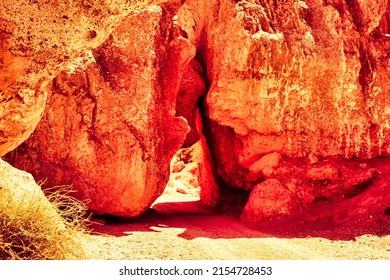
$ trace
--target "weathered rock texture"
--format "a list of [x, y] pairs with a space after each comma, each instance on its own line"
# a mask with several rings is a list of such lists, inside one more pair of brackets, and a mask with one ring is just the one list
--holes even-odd
[[[365, 191], [376, 173], [372, 170], [360, 175], [328, 164], [326, 158], [332, 157], [364, 159], [390, 155], [390, 107], [388, 87], [389, 64], [388, 59], [390, 37], [388, 28], [390, 1], [326, 1], [318, 0], [296, 1], [251, 0], [245, 1], [200, 1], [187, 0], [179, 11], [179, 23], [187, 33], [189, 40], [197, 46], [198, 54], [206, 69], [210, 87], [203, 107], [206, 136], [215, 160], [218, 181], [229, 186], [253, 190], [242, 216], [244, 220], [253, 221], [266, 220], [292, 213], [314, 202], [342, 197], [348, 198]], [[350, 180], [364, 181], [350, 188]], [[306, 161], [293, 159], [306, 157]], [[316, 165], [311, 167], [307, 163]]]
[[46, 1], [34, 0], [27, 1], [21, 0], [2, 0], [0, 4], [0, 157], [12, 150], [29, 137], [42, 116], [46, 100], [45, 87], [68, 63], [87, 50], [99, 46], [128, 13], [136, 7], [152, 2], [147, 0], [132, 1], [120, 0], [87, 0]]
[[244, 221], [253, 222], [270, 221], [274, 218], [278, 218], [289, 215], [299, 209], [300, 205], [296, 195], [283, 185], [276, 179], [269, 179], [260, 183], [254, 187], [249, 198], [249, 200], [241, 216]]
[[[201, 134], [200, 139], [194, 146], [194, 155], [195, 159], [198, 164], [198, 179], [201, 189], [200, 194], [200, 198], [203, 204], [210, 206], [214, 206], [217, 204], [220, 194], [220, 190], [217, 181], [213, 159], [211, 153], [207, 144], [207, 140], [203, 134]], [[199, 111], [197, 111], [196, 117], [197, 131], [203, 131], [202, 119]]]
[[[385, 217], [386, 210], [390, 202], [390, 194], [387, 190], [389, 186], [388, 182], [390, 167], [389, 158], [379, 158], [363, 160], [349, 160], [339, 157], [324, 159], [314, 164], [307, 163], [303, 158], [282, 158], [272, 169], [272, 175], [266, 175], [264, 180], [257, 184], [252, 190], [241, 217], [244, 221], [251, 222], [282, 222], [286, 217], [291, 216], [287, 220], [293, 224], [295, 218], [298, 228], [300, 223], [311, 226], [316, 223], [324, 225], [337, 224], [358, 219], [373, 219], [380, 218], [387, 233], [390, 228], [390, 219]], [[327, 207], [333, 210], [327, 212]]]
[[176, 96], [179, 90], [182, 75], [195, 55], [195, 48], [189, 41], [180, 36], [172, 22], [174, 6], [152, 6], [145, 10], [133, 13], [122, 22], [102, 45], [91, 53], [87, 53], [54, 79], [50, 99], [42, 120], [31, 137], [14, 155], [13, 162], [20, 168], [30, 170], [40, 179], [47, 178], [47, 185], [71, 184], [77, 192], [76, 197], [88, 201], [89, 207], [96, 212], [129, 217], [143, 213], [163, 191], [168, 180], [171, 158], [183, 144], [189, 129], [187, 122], [181, 117], [175, 117]]
[[[48, 107], [38, 129], [23, 147], [13, 154], [14, 163], [53, 184], [73, 184], [81, 198], [91, 199], [90, 208], [101, 212], [131, 217], [142, 213], [162, 191], [167, 180], [170, 160], [180, 146], [187, 147], [201, 138], [204, 164], [203, 182], [211, 181], [201, 192], [212, 205], [219, 193], [214, 179], [223, 186], [254, 190], [243, 216], [255, 221], [292, 213], [317, 201], [354, 197], [364, 192], [378, 174], [373, 168], [360, 174], [336, 164], [335, 159], [365, 159], [390, 155], [389, 46], [390, 1], [260, 0], [189, 0], [172, 2], [128, 16], [101, 46], [79, 58], [68, 69], [55, 78]], [[18, 121], [28, 123], [30, 131], [39, 117], [34, 108], [30, 116], [15, 117]], [[203, 125], [201, 136], [195, 125], [196, 104], [200, 107]], [[40, 97], [31, 99], [38, 109], [45, 100], [35, 87], [31, 94]], [[274, 209], [264, 207], [259, 200], [268, 201], [267, 205], [274, 205]], [[10, 99], [14, 103], [26, 98], [15, 96]], [[87, 32], [88, 38], [95, 37], [94, 29]], [[40, 85], [36, 76], [29, 84]], [[199, 99], [207, 90], [207, 95], [200, 104]], [[6, 40], [2, 49], [11, 49]], [[13, 80], [10, 74], [2, 80]]]
[[227, 184], [251, 189], [256, 183], [248, 180], [251, 176], [250, 166], [265, 154], [275, 151], [290, 157], [302, 157], [312, 154], [319, 156], [329, 156], [340, 155], [346, 158], [358, 157], [367, 158], [390, 154], [390, 125], [389, 120], [390, 108], [387, 77], [389, 73], [388, 54], [390, 38], [388, 33], [388, 1], [323, 1], [319, 0], [297, 1], [266, 1], [260, 0], [238, 1], [195, 1], [187, 0], [179, 12], [179, 22], [188, 34], [189, 39], [198, 47], [198, 52], [206, 65], [210, 86], [206, 101], [206, 112], [209, 119], [208, 135], [218, 166], [218, 174]]

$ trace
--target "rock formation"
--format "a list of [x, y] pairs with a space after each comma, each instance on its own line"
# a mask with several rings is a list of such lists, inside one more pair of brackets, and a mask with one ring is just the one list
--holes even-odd
[[[367, 158], [389, 154], [388, 94], [386, 90], [387, 84], [383, 79], [387, 72], [387, 26], [387, 1], [370, 2], [366, 1], [263, 1], [259, 0], [243, 1], [209, 1], [203, 5], [197, 5], [197, 1], [186, 1], [179, 12], [179, 22], [192, 40], [196, 44], [206, 66], [210, 86], [205, 105], [208, 118], [209, 136], [212, 140], [212, 149], [216, 155], [219, 174], [226, 183], [240, 187], [251, 188], [254, 184], [245, 179], [252, 172], [249, 167], [265, 154], [275, 151], [290, 157], [303, 157], [313, 154], [319, 156], [335, 156]], [[226, 143], [232, 146], [227, 153]]]
[[[125, 216], [135, 216], [143, 212], [163, 190], [169, 174], [169, 161], [180, 147], [188, 147], [200, 139], [204, 154], [198, 158], [204, 163], [202, 184], [205, 203], [214, 204], [219, 191], [216, 184], [252, 192], [242, 218], [251, 221], [267, 220], [303, 210], [306, 206], [319, 201], [354, 197], [364, 191], [383, 171], [371, 167], [354, 169], [337, 161], [373, 158], [390, 155], [389, 54], [389, 36], [390, 1], [266, 0], [194, 0], [172, 1], [134, 13], [124, 19], [103, 44], [73, 61], [68, 68], [54, 79], [51, 89], [34, 80], [50, 97], [43, 119], [30, 139], [11, 155], [13, 164], [41, 178], [47, 178], [49, 185], [72, 184], [79, 192], [80, 198], [89, 199], [91, 210]], [[0, 137], [17, 139], [3, 151], [8, 151], [28, 135], [39, 119], [45, 99], [36, 87], [28, 87], [35, 96], [32, 117], [7, 114], [31, 127], [19, 138], [4, 130]], [[202, 128], [197, 130], [195, 114], [198, 106], [201, 114]], [[0, 122], [10, 131], [13, 120]], [[12, 102], [25, 100], [14, 95]], [[1, 50], [10, 49], [5, 40]], [[25, 112], [24, 107], [13, 105], [18, 110]], [[4, 79], [12, 80], [11, 71]], [[3, 97], [0, 106], [7, 106]], [[1, 51], [7, 59], [7, 52]]]
[[[187, 0], [179, 11], [179, 22], [197, 48], [207, 73], [210, 86], [204, 105], [206, 136], [215, 160], [219, 181], [229, 186], [253, 190], [243, 216], [253, 218], [245, 220], [257, 221], [262, 217], [268, 218], [273, 208], [266, 210], [265, 202], [280, 197], [294, 197], [288, 189], [281, 195], [282, 188], [267, 188], [269, 180], [275, 177], [285, 182], [288, 175], [294, 174], [295, 164], [281, 166], [285, 175], [273, 174], [272, 168], [263, 168], [263, 163], [276, 162], [276, 157], [261, 161], [270, 153], [276, 152], [287, 159], [306, 158], [319, 166], [304, 167], [309, 180], [336, 181], [342, 185], [322, 189], [328, 198], [348, 193], [348, 183], [336, 167], [322, 164], [320, 159], [338, 156], [342, 158], [370, 158], [389, 155], [389, 96], [385, 79], [388, 74], [388, 36], [389, 1], [323, 1], [319, 0], [299, 1], [264, 1], [260, 0], [238, 1], [205, 1], [200, 5], [195, 1]], [[299, 179], [303, 174], [296, 174], [298, 182], [286, 182], [301, 201], [301, 206], [309, 204], [322, 196], [313, 193], [313, 189]], [[290, 211], [276, 212], [275, 216], [293, 211], [294, 207], [286, 208]], [[274, 205], [284, 202], [283, 198]]]
[[26, 143], [14, 155], [13, 162], [20, 168], [34, 171], [36, 177], [42, 179], [47, 178], [47, 185], [70, 184], [77, 191], [75, 195], [82, 200], [87, 200], [90, 208], [96, 212], [129, 217], [143, 213], [163, 191], [168, 180], [170, 160], [183, 143], [189, 128], [186, 121], [180, 117], [175, 117], [175, 104], [182, 73], [195, 54], [194, 48], [185, 38], [179, 37], [169, 19], [170, 7], [162, 9], [156, 5], [126, 18], [100, 47], [80, 58], [54, 79], [48, 107], [37, 129]]
[[128, 13], [138, 6], [145, 5], [150, 1], [133, 1], [117, 0], [113, 1], [79, 0], [53, 1], [25, 0], [3, 0], [0, 5], [0, 157], [15, 148], [30, 136], [42, 116], [47, 96], [45, 88], [58, 73], [64, 68], [66, 63], [70, 62], [87, 50], [99, 46]]
[[242, 214], [242, 219], [245, 221], [252, 222], [269, 221], [274, 218], [278, 218], [289, 215], [294, 212], [300, 207], [299, 202], [294, 193], [289, 190], [276, 179], [267, 179], [254, 187], [248, 201]]

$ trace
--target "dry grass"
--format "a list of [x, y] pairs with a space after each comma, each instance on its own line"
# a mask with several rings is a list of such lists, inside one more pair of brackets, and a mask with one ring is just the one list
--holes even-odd
[[78, 241], [83, 233], [86, 233], [85, 223], [89, 220], [85, 218], [86, 209], [84, 205], [69, 195], [69, 188], [61, 188], [47, 196], [47, 201], [40, 192], [40, 195], [25, 193], [20, 197], [8, 189], [0, 187], [0, 259], [24, 260], [77, 259], [85, 259], [85, 255]]

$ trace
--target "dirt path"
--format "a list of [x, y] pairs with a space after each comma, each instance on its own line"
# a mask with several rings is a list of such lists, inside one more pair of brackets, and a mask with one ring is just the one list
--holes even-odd
[[237, 215], [232, 214], [220, 213], [202, 208], [197, 198], [190, 195], [174, 194], [166, 194], [157, 200], [152, 209], [139, 218], [125, 220], [107, 221], [97, 219], [92, 227], [95, 233], [107, 234], [107, 236], [94, 235], [86, 237], [85, 250], [89, 259], [168, 260], [236, 260], [279, 259], [390, 259], [390, 235], [380, 237], [375, 235], [365, 234], [358, 236], [352, 240], [338, 240], [334, 238], [327, 238], [319, 234], [308, 235], [301, 237], [291, 237], [291, 233], [286, 233], [285, 238], [279, 234], [271, 234], [242, 223]]

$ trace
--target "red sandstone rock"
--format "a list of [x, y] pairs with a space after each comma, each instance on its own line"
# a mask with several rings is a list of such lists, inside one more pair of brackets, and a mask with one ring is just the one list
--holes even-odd
[[[194, 155], [195, 159], [198, 164], [198, 180], [200, 187], [200, 197], [201, 201], [204, 205], [211, 206], [215, 206], [217, 202], [220, 195], [220, 190], [217, 182], [215, 170], [215, 166], [213, 161], [211, 152], [209, 149], [206, 139], [202, 132], [200, 136], [200, 141], [194, 145]], [[196, 118], [196, 126], [198, 131], [202, 131], [203, 127], [202, 120], [199, 111], [197, 111]]]
[[137, 6], [142, 5], [131, 1], [114, 2], [108, 1], [56, 1], [52, 0], [44, 1], [2, 0], [0, 6], [0, 157], [12, 150], [29, 137], [42, 116], [47, 96], [46, 87], [51, 81], [68, 63], [87, 50], [99, 46], [127, 14]]
[[[262, 155], [276, 151], [285, 158], [307, 157], [311, 163], [328, 156], [367, 158], [390, 155], [389, 63], [390, 1], [274, 1], [186, 0], [179, 10], [177, 18], [184, 31], [171, 27], [176, 8], [164, 3], [164, 13], [148, 11], [127, 19], [95, 53], [81, 58], [54, 80], [52, 94], [43, 120], [30, 140], [13, 155], [15, 164], [31, 171], [40, 178], [47, 178], [49, 184], [73, 184], [80, 198], [91, 199], [90, 205], [93, 210], [124, 216], [138, 215], [163, 191], [170, 159], [183, 142], [188, 126], [180, 116], [186, 117], [192, 129], [183, 145], [188, 146], [198, 139], [199, 135], [194, 128], [195, 105], [206, 87], [210, 87], [202, 108], [205, 137], [202, 142], [205, 186], [205, 200], [213, 204], [218, 194], [215, 178], [227, 185], [249, 190], [255, 188], [245, 216], [250, 220], [268, 219], [294, 210], [278, 213], [272, 204], [289, 207], [289, 192], [283, 190], [285, 184], [304, 204], [323, 196], [330, 198], [352, 188], [353, 195], [375, 177], [371, 170], [345, 183], [330, 185], [324, 181], [339, 181], [338, 171], [333, 168], [313, 167], [309, 170], [275, 166], [264, 168], [258, 161]], [[89, 7], [71, 7], [64, 18], [61, 13], [68, 6], [63, 4], [53, 14], [53, 5], [45, 6], [22, 4], [13, 5], [7, 0], [0, 7], [0, 60], [2, 69], [0, 76], [0, 155], [16, 146], [30, 134], [41, 115], [46, 98], [47, 82], [62, 69], [63, 62], [74, 59], [81, 49], [94, 47], [110, 33], [114, 24], [107, 19], [107, 32], [100, 31], [105, 24], [98, 24], [116, 13], [123, 19], [124, 7], [112, 5], [100, 16], [92, 15], [97, 11]], [[299, 180], [286, 181], [288, 171]], [[263, 177], [277, 178], [279, 183], [270, 179], [258, 184]], [[31, 14], [33, 23], [21, 23]], [[270, 211], [260, 205], [263, 196]], [[70, 23], [56, 24], [57, 17]], [[11, 13], [1, 10], [9, 5]]]
[[344, 187], [345, 185], [345, 196], [349, 198], [357, 195], [366, 190], [373, 182], [376, 176], [380, 173], [378, 169], [374, 168], [369, 168], [368, 170], [360, 172], [361, 173], [356, 174], [351, 178], [345, 182]]
[[257, 173], [261, 172], [265, 177], [268, 177], [272, 175], [273, 169], [274, 167], [278, 166], [281, 159], [282, 159], [282, 155], [276, 152], [265, 155], [251, 165], [249, 167], [249, 171], [252, 173]]
[[306, 178], [312, 180], [322, 180], [337, 181], [340, 179], [339, 170], [335, 167], [331, 165], [323, 165], [325, 166], [317, 167], [313, 167], [308, 170], [306, 174]]
[[241, 216], [241, 219], [245, 221], [254, 223], [262, 221], [269, 221], [289, 215], [299, 209], [299, 203], [294, 193], [293, 193], [276, 179], [269, 179], [262, 182], [255, 186], [250, 195], [249, 199]]
[[183, 71], [196, 54], [193, 47], [185, 38], [174, 35], [169, 15], [172, 11], [166, 6], [163, 11], [159, 6], [153, 6], [145, 10], [130, 15], [114, 31], [105, 43], [91, 53], [87, 54], [55, 78], [51, 96], [42, 120], [31, 137], [16, 153], [13, 161], [16, 166], [32, 172], [38, 178], [47, 178], [46, 184], [50, 186], [69, 184], [77, 191], [74, 195], [83, 200], [87, 200], [90, 209], [96, 212], [128, 217], [136, 216], [144, 212], [163, 191], [168, 180], [171, 158], [182, 145], [189, 130], [187, 123], [182, 117], [175, 117], [175, 103]]
[[380, 155], [390, 155], [389, 94], [387, 78], [389, 74], [388, 56], [389, 50], [388, 1], [331, 1], [323, 2], [315, 0], [301, 1], [203, 1], [187, 0], [178, 13], [179, 21], [191, 41], [196, 45], [203, 64], [207, 66], [207, 73], [210, 85], [205, 104], [205, 112], [210, 121], [205, 128], [217, 165], [217, 174], [228, 185], [243, 188], [251, 188], [256, 182], [249, 174], [248, 168], [260, 155], [275, 151], [287, 157], [302, 157], [312, 154], [322, 157], [334, 156], [368, 158]]

